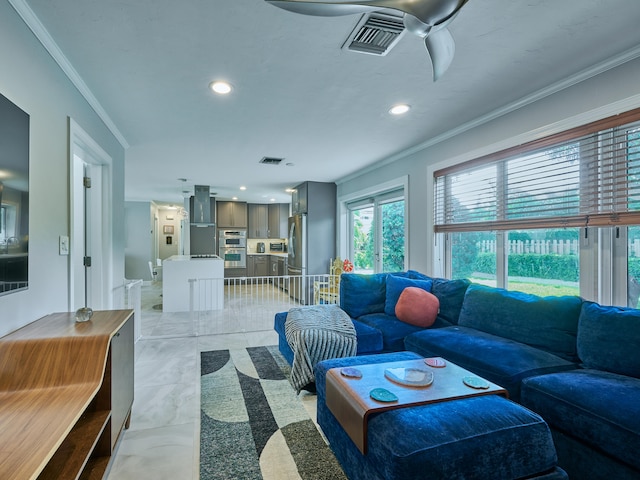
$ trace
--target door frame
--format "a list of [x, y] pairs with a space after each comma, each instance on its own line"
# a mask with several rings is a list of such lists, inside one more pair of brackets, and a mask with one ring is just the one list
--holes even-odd
[[112, 238], [112, 159], [87, 132], [78, 125], [73, 119], [69, 117], [69, 200], [70, 210], [69, 215], [70, 229], [69, 282], [69, 310], [73, 311], [84, 305], [84, 268], [83, 264], [84, 250], [84, 193], [83, 180], [85, 163], [90, 165], [91, 170], [99, 172], [96, 178], [100, 178], [99, 198], [91, 199], [90, 237], [98, 239], [99, 251], [91, 251], [92, 257], [101, 259], [90, 268], [91, 280], [90, 284], [96, 286], [91, 294], [91, 309], [107, 309], [112, 307], [113, 302], [112, 287], [113, 281]]

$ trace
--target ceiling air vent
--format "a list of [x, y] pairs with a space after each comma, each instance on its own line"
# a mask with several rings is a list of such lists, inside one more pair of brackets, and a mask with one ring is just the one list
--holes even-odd
[[341, 48], [361, 53], [383, 56], [387, 54], [390, 50], [398, 41], [404, 33], [404, 26], [402, 17], [399, 17], [377, 12], [363, 15], [353, 31]]
[[264, 157], [258, 162], [260, 163], [268, 165], [279, 165], [283, 160], [283, 158], [268, 157]]

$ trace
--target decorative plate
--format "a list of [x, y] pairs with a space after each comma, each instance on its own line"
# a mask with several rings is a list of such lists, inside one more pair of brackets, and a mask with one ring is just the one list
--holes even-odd
[[429, 366], [435, 368], [442, 368], [446, 366], [446, 364], [445, 360], [439, 357], [430, 357], [432, 358], [427, 358], [423, 361]]
[[426, 370], [415, 368], [387, 368], [384, 373], [386, 378], [398, 384], [417, 387], [426, 387], [432, 383], [434, 377], [432, 372]]
[[363, 377], [362, 373], [359, 369], [351, 367], [342, 367], [340, 371], [341, 375], [348, 378], [356, 378], [358, 379]]
[[485, 380], [479, 377], [471, 376], [467, 376], [463, 378], [463, 383], [468, 386], [475, 389], [487, 389], [490, 387], [489, 383]]
[[388, 403], [398, 401], [398, 397], [393, 393], [383, 388], [376, 388], [370, 391], [370, 397], [375, 400], [382, 402]]

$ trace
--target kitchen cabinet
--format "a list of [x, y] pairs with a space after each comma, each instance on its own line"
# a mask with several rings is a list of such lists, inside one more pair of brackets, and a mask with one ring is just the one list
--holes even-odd
[[247, 203], [245, 202], [221, 201], [216, 202], [217, 218], [217, 224], [218, 228], [247, 228]]
[[269, 276], [278, 276], [278, 257], [276, 256], [270, 255], [269, 258]]
[[283, 203], [278, 204], [268, 204], [268, 234], [267, 238], [272, 238], [276, 239], [281, 238], [287, 238], [288, 234], [287, 230], [288, 226], [289, 208], [289, 204]]
[[235, 268], [224, 268], [224, 277], [227, 278], [237, 278], [246, 277], [247, 275], [247, 268], [239, 268], [233, 267]]
[[304, 182], [293, 189], [292, 196], [292, 214], [300, 214], [307, 213], [308, 205], [308, 182]]
[[252, 277], [263, 277], [269, 275], [269, 255], [248, 255], [247, 258], [247, 276]]
[[[286, 267], [287, 257], [283, 256], [269, 255], [269, 276], [274, 277], [283, 277], [286, 275], [287, 269]], [[284, 287], [284, 278], [273, 278], [272, 281], [273, 285], [280, 287]]]
[[134, 374], [133, 370], [134, 360], [134, 322], [132, 317], [122, 326], [112, 338], [111, 343], [111, 437], [111, 447], [113, 451], [123, 428], [128, 425], [130, 412], [134, 398]]
[[269, 205], [265, 204], [248, 204], [248, 238], [254, 238], [259, 239], [268, 238], [269, 220]]

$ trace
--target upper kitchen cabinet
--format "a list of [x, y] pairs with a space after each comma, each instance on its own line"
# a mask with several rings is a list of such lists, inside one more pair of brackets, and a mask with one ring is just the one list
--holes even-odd
[[216, 202], [217, 208], [217, 224], [218, 228], [247, 228], [247, 202], [222, 201]]
[[292, 215], [298, 214], [307, 213], [308, 199], [308, 182], [305, 182], [295, 187], [292, 193]]
[[287, 238], [288, 234], [287, 230], [288, 226], [289, 208], [289, 204], [268, 204], [268, 234], [267, 238]]
[[248, 238], [268, 238], [268, 225], [269, 223], [268, 218], [269, 212], [267, 204], [248, 204]]

